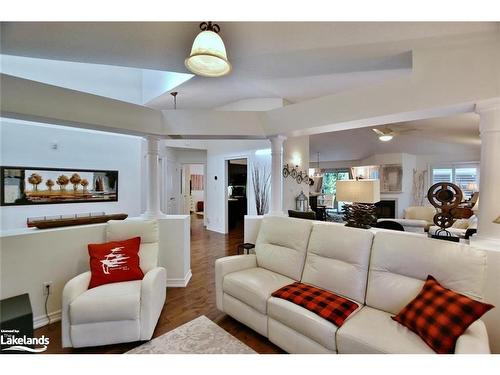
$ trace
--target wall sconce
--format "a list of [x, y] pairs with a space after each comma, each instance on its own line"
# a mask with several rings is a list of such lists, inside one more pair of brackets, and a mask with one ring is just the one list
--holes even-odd
[[302, 162], [300, 154], [296, 153], [295, 152], [292, 156], [291, 164], [296, 166], [296, 168], [301, 165], [301, 161]]

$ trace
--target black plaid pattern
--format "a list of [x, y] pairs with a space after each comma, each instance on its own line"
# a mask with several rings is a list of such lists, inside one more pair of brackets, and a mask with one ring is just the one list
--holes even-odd
[[440, 354], [450, 354], [454, 353], [457, 340], [472, 323], [478, 319], [485, 313], [495, 306], [480, 302], [441, 286], [431, 275], [429, 275], [420, 293], [392, 319], [403, 325], [418, 335], [436, 352]]
[[298, 282], [285, 286], [274, 292], [271, 296], [284, 299], [303, 307], [315, 313], [325, 319], [340, 327], [349, 316], [353, 312], [359, 307], [359, 305], [343, 297], [334, 294], [328, 291], [309, 285]]

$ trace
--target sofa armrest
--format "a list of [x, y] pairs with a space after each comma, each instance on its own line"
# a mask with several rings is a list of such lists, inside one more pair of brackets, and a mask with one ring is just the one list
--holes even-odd
[[226, 275], [230, 273], [235, 272], [246, 269], [257, 267], [257, 262], [255, 254], [250, 254], [248, 255], [242, 255], [230, 256], [222, 258], [217, 259], [215, 263], [215, 276], [216, 298], [216, 303], [217, 307], [220, 311], [224, 311], [223, 308], [223, 280]]
[[165, 268], [161, 267], [155, 267], [146, 273], [141, 283], [141, 303], [140, 310], [141, 340], [149, 340], [152, 336], [166, 299], [166, 285], [167, 273]]
[[457, 340], [455, 350], [455, 354], [490, 354], [489, 342], [487, 332], [485, 325], [480, 319], [471, 324], [468, 328]]
[[70, 333], [70, 319], [69, 312], [70, 304], [79, 296], [83, 293], [88, 290], [88, 286], [91, 278], [91, 271], [86, 272], [81, 274], [68, 281], [64, 287], [62, 297], [62, 312], [61, 323], [62, 345], [64, 347], [73, 347], [71, 340]]

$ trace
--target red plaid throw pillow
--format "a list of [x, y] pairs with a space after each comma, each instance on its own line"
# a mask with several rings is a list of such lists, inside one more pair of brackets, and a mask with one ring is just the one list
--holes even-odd
[[358, 309], [358, 304], [340, 296], [319, 288], [298, 282], [285, 286], [274, 292], [271, 296], [284, 299], [301, 306], [315, 313], [325, 319], [340, 327], [351, 313]]
[[421, 337], [433, 350], [439, 354], [454, 354], [456, 341], [472, 323], [478, 319], [485, 313], [495, 306], [479, 302], [468, 297], [445, 288], [438, 283], [435, 278], [429, 275], [420, 293], [394, 317], [391, 318], [403, 325]]

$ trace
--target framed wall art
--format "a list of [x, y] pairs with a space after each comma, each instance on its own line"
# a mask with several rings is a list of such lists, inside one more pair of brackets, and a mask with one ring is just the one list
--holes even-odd
[[118, 201], [118, 170], [98, 170], [76, 169], [28, 167], [1, 166], [0, 170], [1, 178], [1, 206], [71, 203], [108, 202]]

